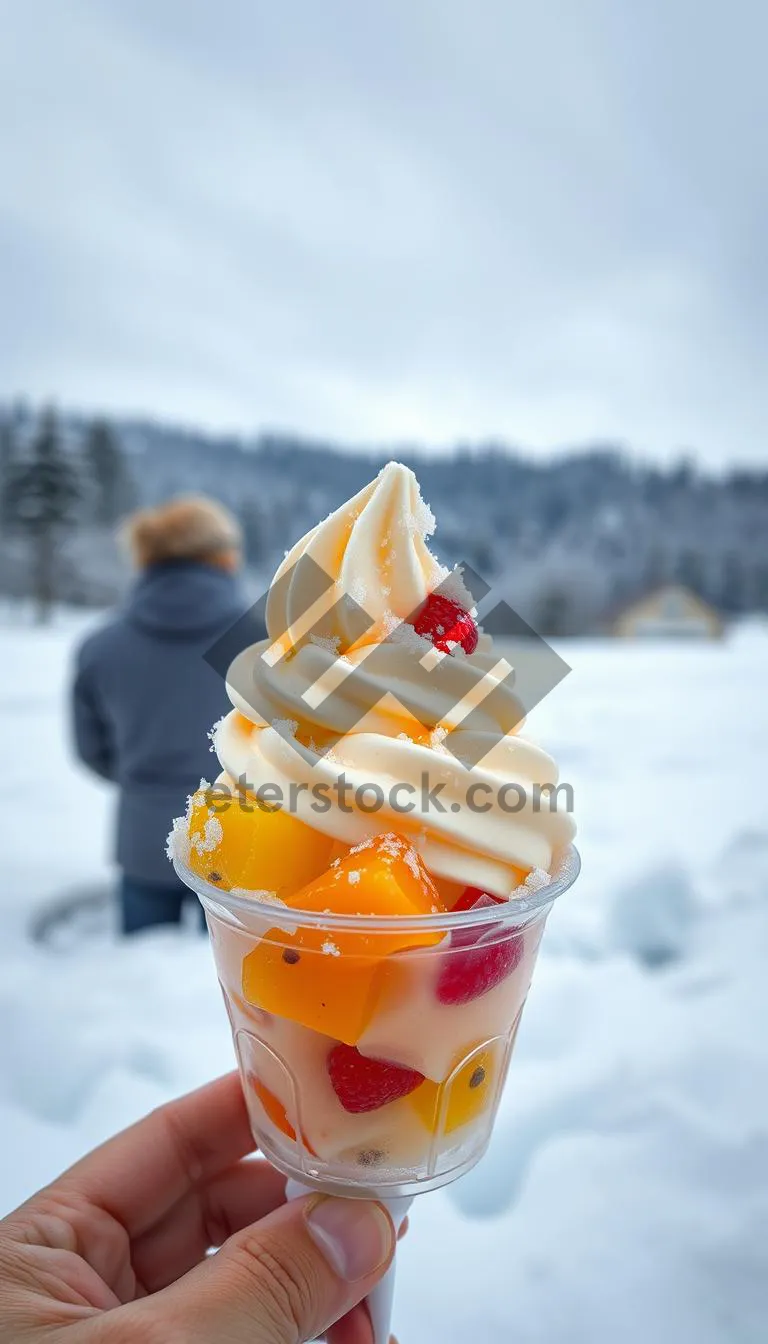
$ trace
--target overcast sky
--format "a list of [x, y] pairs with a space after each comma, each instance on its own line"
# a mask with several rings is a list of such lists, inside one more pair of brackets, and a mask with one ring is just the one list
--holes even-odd
[[51, 396], [78, 407], [153, 413], [187, 423], [248, 431], [267, 425], [358, 441], [424, 440], [437, 446], [462, 438], [501, 437], [537, 451], [617, 435], [639, 451], [667, 458], [689, 448], [713, 466], [737, 460], [768, 463], [768, 4], [761, 0], [211, 0], [0, 0], [0, 395]]

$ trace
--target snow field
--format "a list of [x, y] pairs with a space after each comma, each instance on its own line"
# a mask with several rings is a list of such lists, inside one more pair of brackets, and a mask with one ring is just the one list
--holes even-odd
[[[768, 816], [762, 772], [768, 756], [768, 637], [746, 631], [714, 646], [569, 642], [559, 650], [575, 670], [534, 714], [529, 729], [555, 754], [574, 789], [584, 867], [582, 879], [551, 916], [491, 1149], [483, 1163], [457, 1186], [418, 1201], [400, 1259], [396, 1328], [402, 1344], [465, 1344], [466, 1338], [548, 1344], [751, 1344], [764, 1339], [768, 1307], [768, 977]], [[27, 932], [42, 908], [63, 892], [100, 890], [108, 881], [109, 794], [70, 764], [63, 725], [68, 659], [83, 622], [62, 617], [49, 632], [12, 622], [1, 629], [0, 718], [8, 753], [0, 791], [4, 883], [0, 888], [0, 1208], [7, 1210], [95, 1143], [161, 1101], [231, 1067], [229, 1031], [207, 944], [190, 929], [118, 943], [103, 919], [34, 945]]]

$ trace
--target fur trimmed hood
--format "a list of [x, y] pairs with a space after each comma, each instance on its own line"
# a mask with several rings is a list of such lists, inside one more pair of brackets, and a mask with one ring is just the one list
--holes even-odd
[[242, 533], [238, 522], [228, 509], [216, 501], [202, 496], [189, 496], [175, 499], [153, 509], [140, 510], [127, 520], [123, 529], [123, 538], [137, 567], [142, 568], [173, 560], [213, 560], [228, 552], [239, 552], [242, 544]]

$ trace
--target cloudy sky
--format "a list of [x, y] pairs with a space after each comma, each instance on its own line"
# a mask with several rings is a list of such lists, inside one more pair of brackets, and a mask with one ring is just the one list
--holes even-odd
[[0, 0], [0, 397], [23, 392], [86, 408], [149, 412], [188, 423], [245, 430], [267, 425], [360, 441], [419, 439], [435, 445], [496, 435], [538, 451], [595, 438], [619, 437], [644, 453], [667, 457], [689, 448], [713, 466], [738, 460], [768, 463], [768, 6], [760, 0], [197, 0]]

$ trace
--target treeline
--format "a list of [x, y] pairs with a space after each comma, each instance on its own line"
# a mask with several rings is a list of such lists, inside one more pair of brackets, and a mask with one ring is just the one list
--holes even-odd
[[598, 446], [539, 461], [499, 444], [461, 445], [452, 454], [436, 455], [396, 445], [374, 452], [268, 433], [249, 440], [213, 436], [147, 422], [91, 420], [16, 407], [0, 411], [0, 508], [0, 592], [20, 594], [42, 590], [52, 564], [41, 539], [48, 532], [57, 597], [67, 601], [102, 604], [118, 597], [128, 578], [113, 542], [114, 523], [135, 504], [155, 504], [175, 493], [204, 492], [221, 499], [241, 517], [254, 585], [265, 583], [289, 544], [366, 483], [389, 456], [412, 464], [439, 522], [435, 548], [446, 563], [469, 562], [536, 628], [551, 635], [601, 630], [633, 598], [666, 581], [682, 582], [728, 615], [768, 608], [768, 471], [738, 469], [719, 475], [703, 472], [686, 459], [665, 468], [640, 462], [617, 446]]
[[90, 566], [87, 578], [66, 544], [85, 533], [108, 541], [108, 551], [113, 550], [113, 529], [120, 518], [137, 504], [139, 495], [118, 436], [107, 421], [98, 417], [76, 428], [62, 422], [52, 406], [34, 415], [19, 409], [0, 418], [0, 590], [7, 595], [34, 598], [39, 618], [45, 621], [56, 599], [91, 603], [110, 602], [116, 594], [118, 565], [108, 559], [106, 574]]

